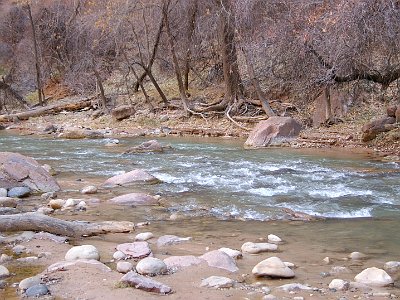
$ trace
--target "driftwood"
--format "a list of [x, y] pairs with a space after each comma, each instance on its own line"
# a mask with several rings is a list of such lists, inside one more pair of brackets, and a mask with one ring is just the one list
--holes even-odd
[[92, 106], [92, 100], [95, 96], [82, 99], [76, 102], [71, 103], [55, 104], [26, 111], [14, 114], [0, 115], [0, 122], [11, 122], [16, 118], [20, 120], [26, 120], [32, 117], [37, 117], [45, 115], [61, 113], [59, 112], [64, 111], [75, 111], [80, 110], [84, 108]]
[[72, 237], [75, 236], [88, 236], [109, 233], [117, 233], [128, 232], [134, 230], [134, 223], [125, 221], [119, 222], [107, 221], [94, 223], [79, 221], [67, 221], [47, 216], [42, 214], [29, 212], [30, 213], [25, 213], [10, 215], [0, 215], [0, 232], [25, 231], [42, 231], [55, 234]]

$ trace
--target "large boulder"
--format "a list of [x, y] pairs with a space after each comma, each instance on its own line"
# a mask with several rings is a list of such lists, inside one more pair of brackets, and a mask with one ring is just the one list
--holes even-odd
[[394, 282], [392, 278], [383, 270], [375, 267], [371, 267], [364, 270], [362, 272], [355, 276], [355, 281], [369, 286], [376, 286], [381, 287], [390, 285]]
[[135, 206], [140, 205], [149, 206], [158, 204], [158, 200], [154, 197], [150, 195], [142, 193], [131, 193], [127, 194], [115, 197], [108, 201], [118, 205], [131, 205]]
[[102, 132], [88, 129], [74, 128], [65, 128], [63, 132], [58, 135], [59, 138], [72, 139], [83, 139], [87, 138], [91, 139], [100, 138], [104, 138], [104, 134]]
[[213, 267], [226, 270], [230, 272], [235, 272], [239, 270], [234, 259], [224, 252], [218, 250], [215, 250], [208, 252], [198, 258], [205, 260], [210, 267]]
[[75, 260], [84, 259], [90, 260], [91, 259], [95, 260], [99, 260], [100, 256], [99, 252], [95, 246], [91, 245], [80, 245], [82, 246], [77, 246], [73, 247], [66, 253], [65, 258], [66, 261], [71, 261]]
[[144, 170], [140, 169], [136, 169], [129, 172], [122, 174], [114, 176], [106, 180], [102, 185], [104, 187], [113, 187], [126, 185], [143, 182], [148, 183], [155, 183], [159, 182], [159, 180]]
[[378, 119], [366, 124], [362, 127], [362, 140], [363, 142], [367, 142], [376, 138], [376, 136], [380, 133], [389, 131], [395, 128], [394, 123], [396, 122], [396, 118], [394, 117], [385, 117]]
[[120, 121], [124, 119], [128, 118], [132, 115], [135, 114], [135, 110], [133, 106], [129, 105], [124, 105], [114, 108], [111, 113], [113, 118], [117, 121]]
[[33, 158], [27, 157], [17, 153], [5, 152], [0, 152], [0, 187], [9, 189], [15, 187], [19, 187], [24, 186], [33, 191], [48, 192], [60, 191], [60, 187], [53, 177], [40, 165]]
[[149, 141], [143, 142], [143, 143], [137, 146], [132, 147], [125, 151], [125, 154], [130, 153], [152, 153], [157, 152], [161, 153], [164, 152], [165, 147], [164, 147], [156, 140], [151, 140]]
[[138, 262], [136, 266], [136, 270], [138, 274], [145, 275], [156, 275], [163, 274], [167, 273], [168, 269], [166, 264], [161, 260], [157, 258], [151, 257], [146, 257]]
[[280, 117], [276, 116], [274, 117], [270, 117], [268, 120], [262, 121], [253, 129], [245, 143], [245, 146], [253, 148], [265, 147], [272, 144], [279, 144], [283, 142], [287, 141], [297, 136], [301, 129], [301, 124], [297, 122], [297, 121], [290, 117]]
[[259, 263], [252, 269], [252, 273], [256, 276], [259, 277], [266, 276], [274, 278], [293, 278], [295, 275], [293, 271], [283, 262], [277, 257], [271, 257], [269, 258], [264, 260]]

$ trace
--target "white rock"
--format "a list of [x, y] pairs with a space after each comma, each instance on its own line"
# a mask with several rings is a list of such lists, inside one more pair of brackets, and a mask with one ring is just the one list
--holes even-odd
[[268, 237], [268, 241], [272, 243], [278, 243], [282, 242], [282, 239], [279, 237], [273, 234], [269, 234]]
[[240, 251], [229, 248], [224, 247], [219, 249], [218, 250], [223, 252], [230, 256], [231, 257], [235, 259], [243, 258], [242, 257], [242, 253]]
[[142, 232], [144, 233], [140, 233], [135, 236], [135, 241], [146, 241], [154, 237], [154, 235], [150, 232]]
[[84, 187], [81, 191], [82, 194], [93, 194], [97, 193], [98, 190], [96, 186], [91, 185], [89, 186]]
[[389, 261], [384, 264], [384, 270], [385, 270], [390, 273], [395, 273], [400, 270], [400, 261]]
[[264, 252], [276, 251], [278, 248], [278, 246], [274, 244], [268, 243], [257, 243], [247, 242], [242, 245], [241, 249], [243, 253], [254, 254], [256, 254]]
[[61, 209], [65, 204], [65, 201], [61, 199], [52, 199], [52, 201], [51, 199], [47, 205], [51, 208], [55, 210], [57, 209]]
[[119, 251], [114, 252], [113, 257], [116, 260], [122, 260], [128, 257], [127, 256], [127, 255], [121, 251], [117, 250]]
[[167, 272], [167, 265], [161, 260], [157, 258], [149, 257], [143, 258], [145, 259], [140, 260], [136, 266], [136, 270], [139, 274], [146, 275], [154, 275], [163, 274]]
[[360, 252], [352, 252], [351, 254], [350, 252], [349, 258], [353, 260], [359, 260], [366, 259], [367, 257], [366, 255]]
[[295, 269], [296, 267], [297, 266], [293, 263], [289, 262], [284, 262], [285, 265], [291, 269]]
[[123, 261], [121, 261], [117, 263], [117, 271], [121, 273], [127, 273], [133, 269], [133, 264], [129, 262]]
[[1, 254], [0, 259], [0, 263], [2, 263], [10, 261], [13, 259], [12, 257], [6, 254]]
[[65, 202], [65, 203], [63, 207], [64, 208], [70, 208], [75, 206], [82, 200], [80, 199], [67, 199]]
[[18, 288], [22, 291], [28, 289], [29, 287], [37, 285], [41, 283], [41, 277], [39, 276], [35, 276], [27, 278], [26, 278], [21, 281], [18, 286]]
[[256, 276], [267, 276], [281, 278], [291, 278], [295, 276], [294, 272], [288, 267], [277, 257], [271, 257], [269, 258], [264, 260], [259, 263], [253, 268], [252, 273]]
[[227, 254], [221, 251], [215, 250], [208, 252], [198, 258], [205, 260], [209, 266], [226, 270], [230, 272], [235, 272], [239, 270], [234, 259]]
[[330, 282], [329, 287], [329, 289], [334, 289], [339, 291], [343, 291], [348, 290], [350, 285], [349, 282], [341, 279], [334, 279]]
[[4, 266], [0, 265], [0, 279], [6, 278], [6, 277], [10, 276], [10, 273], [8, 269]]
[[98, 251], [97, 248], [92, 245], [83, 245], [81, 246], [76, 246], [72, 248], [66, 253], [65, 258], [66, 261], [71, 261], [79, 259], [86, 259], [91, 260], [89, 259], [97, 260], [101, 259]]
[[325, 257], [323, 260], [324, 263], [326, 264], [330, 264], [331, 262], [330, 258], [329, 257]]
[[355, 276], [355, 281], [361, 283], [372, 286], [376, 286], [380, 287], [389, 285], [393, 283], [394, 282], [392, 278], [383, 270], [375, 267], [371, 267], [373, 268], [368, 268], [362, 271], [362, 272]]
[[87, 209], [87, 205], [85, 201], [81, 201], [76, 205], [76, 209], [79, 210], [85, 210]]
[[226, 277], [216, 276], [210, 276], [209, 278], [203, 279], [200, 286], [202, 287], [215, 288], [230, 288], [234, 286], [235, 282], [235, 281], [231, 279]]
[[277, 288], [286, 292], [292, 292], [304, 290], [313, 290], [313, 288], [309, 286], [298, 283], [289, 283], [291, 284], [287, 284], [277, 287]]
[[7, 197], [7, 189], [3, 188], [0, 188], [0, 197]]

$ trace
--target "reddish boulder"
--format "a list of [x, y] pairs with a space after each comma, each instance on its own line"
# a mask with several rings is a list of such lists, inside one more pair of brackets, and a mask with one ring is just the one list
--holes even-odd
[[113, 118], [118, 121], [128, 118], [132, 115], [135, 114], [135, 110], [133, 106], [127, 105], [122, 105], [124, 106], [120, 106], [114, 109], [113, 109], [111, 113]]
[[156, 183], [160, 181], [155, 177], [148, 173], [144, 170], [140, 169], [136, 169], [129, 172], [119, 175], [117, 175], [106, 180], [103, 184], [104, 187], [113, 187], [132, 184], [140, 182], [152, 183]]
[[270, 117], [268, 120], [262, 121], [253, 129], [245, 143], [245, 146], [252, 147], [252, 148], [265, 147], [271, 144], [277, 144], [288, 140], [297, 136], [301, 129], [301, 124], [297, 122], [297, 121], [290, 117], [279, 117]]
[[151, 141], [147, 141], [137, 146], [129, 148], [125, 153], [125, 154], [130, 153], [143, 153], [160, 152], [160, 153], [164, 152], [164, 147], [156, 140], [149, 140]]
[[365, 124], [362, 128], [362, 141], [365, 142], [375, 139], [378, 134], [380, 133], [389, 131], [395, 128], [393, 124], [397, 121], [394, 117], [384, 117], [379, 119], [369, 122], [371, 123]]

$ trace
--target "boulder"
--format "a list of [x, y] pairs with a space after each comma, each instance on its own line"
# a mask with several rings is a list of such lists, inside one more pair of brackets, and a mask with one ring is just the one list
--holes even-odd
[[131, 205], [135, 206], [140, 205], [156, 205], [158, 204], [158, 200], [150, 195], [149, 195], [142, 193], [129, 193], [131, 194], [127, 194], [115, 197], [107, 201], [120, 205]]
[[356, 275], [354, 279], [355, 279], [356, 282], [371, 286], [376, 286], [381, 287], [389, 285], [393, 283], [394, 282], [392, 278], [383, 270], [375, 267], [371, 267], [364, 270], [360, 273]]
[[168, 294], [172, 293], [172, 289], [168, 286], [164, 284], [149, 278], [143, 276], [131, 271], [126, 274], [121, 278], [120, 282], [124, 284], [128, 285], [137, 289], [160, 294]]
[[0, 187], [8, 189], [21, 186], [29, 188], [30, 190], [44, 192], [52, 192], [60, 190], [60, 188], [58, 184], [50, 174], [44, 169], [33, 159], [17, 153], [5, 152], [0, 152]]
[[351, 284], [347, 281], [340, 279], [334, 279], [330, 282], [329, 287], [329, 289], [331, 289], [339, 291], [345, 291], [349, 289], [350, 285]]
[[145, 241], [150, 239], [154, 237], [153, 233], [149, 232], [142, 232], [144, 233], [140, 233], [135, 236], [135, 241]]
[[136, 112], [134, 107], [130, 105], [123, 105], [117, 107], [112, 110], [111, 114], [114, 120], [119, 121], [126, 119], [135, 114], [135, 112]]
[[119, 175], [117, 175], [106, 180], [102, 185], [105, 187], [113, 187], [132, 184], [137, 183], [143, 182], [150, 183], [155, 183], [159, 182], [159, 180], [144, 170], [138, 169], [136, 169], [129, 172]]
[[164, 263], [166, 264], [168, 269], [179, 269], [200, 264], [205, 261], [197, 257], [191, 255], [187, 255], [185, 256], [171, 256], [164, 259]]
[[205, 260], [210, 267], [213, 267], [226, 270], [230, 272], [235, 272], [239, 270], [234, 259], [224, 252], [217, 250], [212, 251], [208, 252], [198, 258]]
[[168, 270], [167, 265], [161, 260], [157, 258], [151, 257], [146, 257], [138, 262], [136, 266], [136, 270], [139, 274], [146, 275], [154, 275], [165, 274]]
[[58, 135], [59, 138], [70, 139], [78, 139], [93, 138], [91, 139], [100, 138], [104, 138], [104, 134], [99, 131], [92, 130], [88, 129], [72, 128], [68, 128]]
[[218, 289], [221, 288], [230, 288], [234, 286], [235, 282], [235, 281], [231, 279], [226, 277], [216, 276], [210, 276], [210, 277], [203, 279], [200, 286], [203, 287], [214, 288]]
[[393, 117], [384, 117], [379, 119], [369, 122], [371, 123], [365, 124], [362, 128], [362, 140], [363, 142], [367, 142], [376, 138], [376, 136], [380, 133], [389, 131], [395, 128], [394, 124], [397, 120]]
[[297, 121], [290, 117], [280, 117], [276, 116], [268, 118], [268, 120], [262, 121], [253, 129], [245, 143], [245, 146], [253, 148], [265, 147], [272, 144], [279, 144], [283, 142], [287, 141], [297, 136], [301, 129], [301, 124], [297, 122]]
[[257, 253], [276, 251], [278, 248], [278, 246], [274, 244], [268, 243], [257, 243], [247, 242], [242, 245], [241, 249], [243, 253], [254, 254], [259, 254]]
[[117, 250], [122, 252], [123, 253], [127, 256], [131, 258], [137, 259], [144, 258], [152, 254], [152, 252], [150, 248], [148, 243], [143, 241], [144, 242], [138, 242], [119, 244], [116, 248]]
[[118, 272], [123, 273], [127, 273], [133, 269], [133, 264], [129, 262], [124, 261], [120, 261], [119, 263], [118, 261], [116, 268]]
[[173, 235], [165, 235], [160, 237], [159, 237], [157, 241], [157, 246], [159, 247], [166, 246], [170, 245], [177, 244], [188, 241], [192, 239], [191, 237], [180, 237]]
[[151, 141], [147, 141], [137, 146], [129, 148], [128, 150], [124, 152], [125, 154], [130, 153], [152, 153], [157, 152], [161, 153], [164, 152], [164, 147], [156, 140], [149, 140]]
[[77, 246], [73, 247], [66, 253], [65, 258], [66, 261], [71, 261], [79, 259], [88, 259], [99, 260], [100, 256], [98, 251], [96, 247], [92, 245], [80, 245], [82, 246]]
[[268, 276], [274, 278], [293, 278], [295, 275], [293, 271], [283, 262], [277, 257], [271, 257], [269, 258], [264, 260], [259, 263], [252, 269], [252, 273], [256, 276], [260, 277], [263, 276]]

